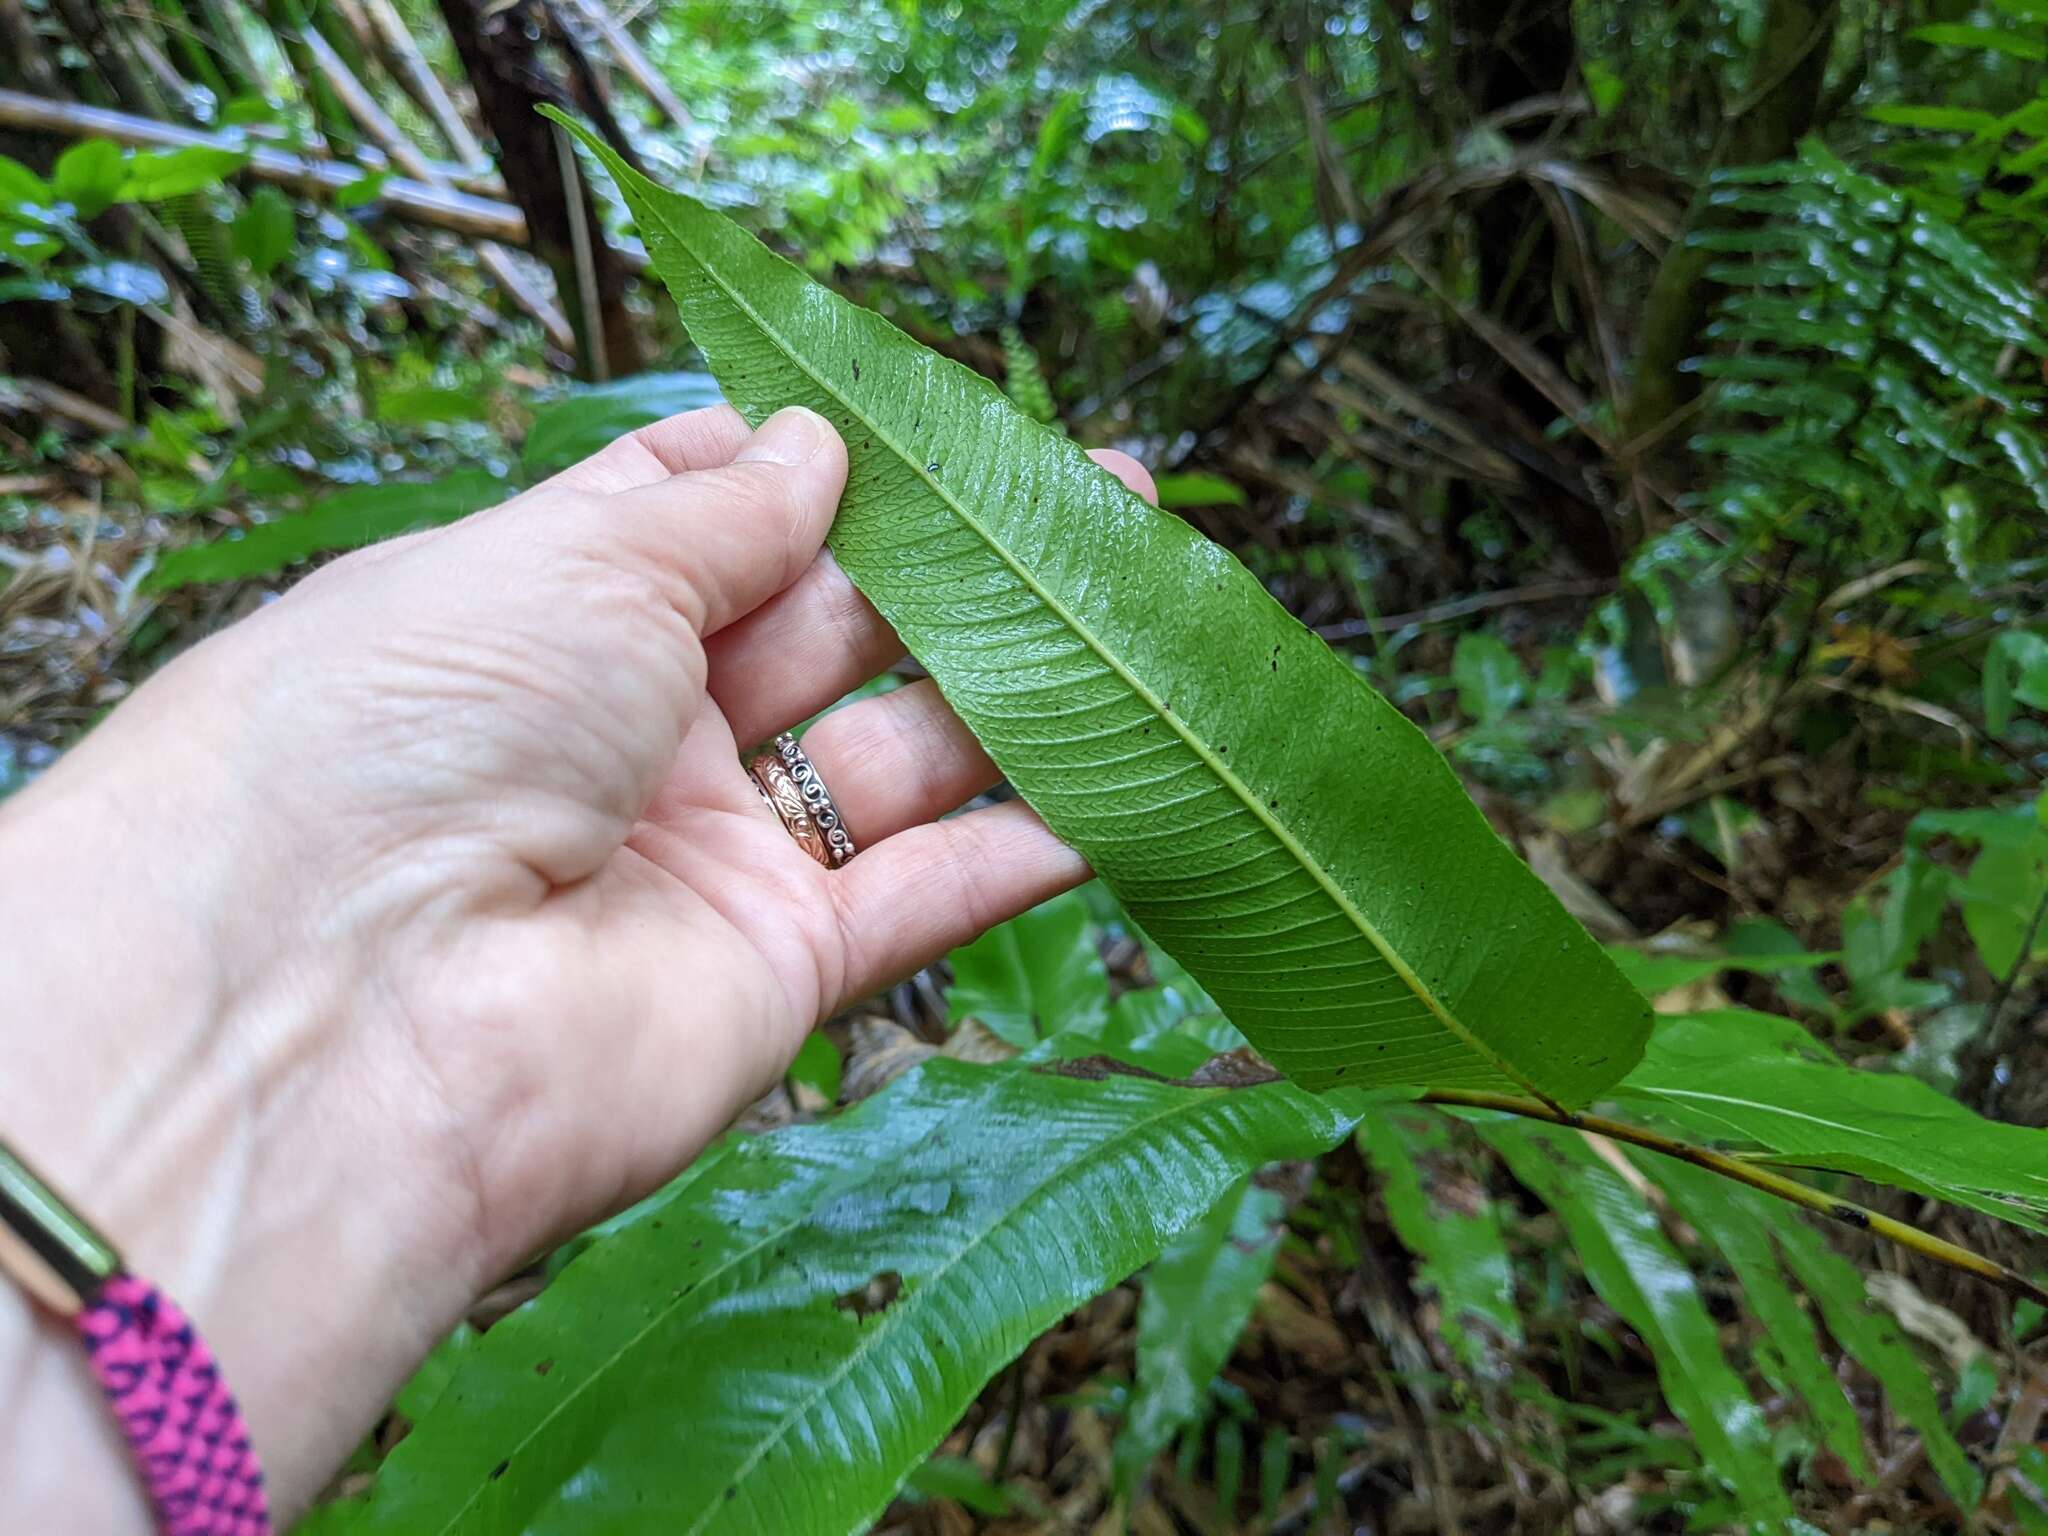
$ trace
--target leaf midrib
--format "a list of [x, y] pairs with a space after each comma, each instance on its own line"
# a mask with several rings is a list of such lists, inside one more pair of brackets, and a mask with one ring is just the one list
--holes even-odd
[[1019, 581], [1095, 653], [1101, 662], [1155, 713], [1281, 844], [1355, 926], [1424, 1006], [1458, 1039], [1511, 1080], [1541, 1100], [1549, 1097], [1492, 1047], [1477, 1037], [1436, 998], [1398, 953], [1284, 825], [1270, 815], [1261, 801], [1142, 681], [1132, 674], [1090, 629], [1039, 584], [1028, 569], [910, 453], [818, 370], [707, 260], [649, 198], [636, 198], [727, 298], [796, 367], [872, 432], [916, 477], [1014, 573]]
[[[766, 1232], [758, 1241], [738, 1250], [654, 1312], [645, 1325], [632, 1334], [531, 1425], [526, 1433], [518, 1437], [504, 1458], [507, 1462], [538, 1440], [548, 1428], [657, 1329], [664, 1326], [689, 1298], [699, 1297], [712, 1283], [763, 1249], [795, 1231], [815, 1210], [815, 1201], [791, 1220]], [[492, 1484], [488, 1479], [479, 1482], [437, 1531], [436, 1536], [448, 1536], [474, 1507]]]
[[[788, 1434], [791, 1427], [863, 1362], [874, 1348], [898, 1331], [903, 1317], [920, 1313], [924, 1302], [954, 1270], [967, 1261], [987, 1238], [1013, 1224], [1019, 1212], [1036, 1203], [1051, 1186], [1073, 1175], [1145, 1131], [1177, 1115], [1208, 1107], [1227, 1090], [1183, 1090], [1189, 1100], [1169, 1103], [1160, 1110], [1122, 1128], [1036, 1182], [1025, 1193], [987, 1223], [948, 1260], [925, 1277], [894, 1306], [885, 1311], [874, 1328], [814, 1390], [807, 1393], [757, 1441], [756, 1446], [727, 1479], [727, 1486], [735, 1489]], [[700, 1536], [718, 1505], [708, 1506], [685, 1530], [682, 1536]]]

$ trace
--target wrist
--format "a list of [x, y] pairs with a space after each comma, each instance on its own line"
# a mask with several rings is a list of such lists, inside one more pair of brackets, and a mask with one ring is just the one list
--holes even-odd
[[[302, 1505], [373, 1420], [392, 1386], [467, 1304], [484, 1277], [465, 1186], [437, 1096], [357, 1024], [374, 1008], [369, 957], [300, 929], [281, 893], [253, 890], [232, 851], [207, 847], [203, 806], [149, 807], [147, 836], [125, 788], [135, 776], [69, 760], [0, 815], [0, 931], [48, 935], [39, 949], [14, 961], [0, 1090], [0, 1132], [121, 1249], [127, 1264], [176, 1299], [208, 1340], [242, 1406], [283, 1514]], [[126, 1530], [138, 1516], [140, 1496], [75, 1340], [64, 1327], [32, 1319], [19, 1295], [0, 1297], [0, 1418], [11, 1426], [0, 1462], [0, 1527]]]

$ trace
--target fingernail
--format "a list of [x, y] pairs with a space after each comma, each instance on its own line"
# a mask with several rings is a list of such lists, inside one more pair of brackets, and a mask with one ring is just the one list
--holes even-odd
[[765, 462], [794, 466], [809, 462], [822, 442], [825, 422], [818, 414], [801, 407], [790, 407], [778, 412], [760, 427], [744, 447], [735, 455], [736, 461]]

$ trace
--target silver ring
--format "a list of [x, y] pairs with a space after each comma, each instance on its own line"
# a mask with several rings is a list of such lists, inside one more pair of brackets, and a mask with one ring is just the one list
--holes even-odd
[[784, 732], [775, 739], [774, 747], [802, 796], [814, 822], [824, 837], [832, 868], [838, 868], [856, 855], [857, 848], [821, 776], [792, 733]]

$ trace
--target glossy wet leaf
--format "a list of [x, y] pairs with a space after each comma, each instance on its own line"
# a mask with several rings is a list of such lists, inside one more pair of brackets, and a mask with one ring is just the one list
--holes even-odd
[[1575, 1133], [1527, 1122], [1478, 1121], [1478, 1133], [1502, 1155], [1511, 1172], [1558, 1216], [1594, 1290], [1642, 1337], [1653, 1357], [1666, 1400], [1689, 1429], [1705, 1464], [1734, 1490], [1748, 1520], [1783, 1520], [1791, 1513], [1772, 1452], [1770, 1432], [1762, 1412], [1721, 1351], [1717, 1326], [1706, 1310], [1690, 1267], [1665, 1236], [1657, 1217], [1640, 1196]]
[[[1388, 1217], [1403, 1245], [1420, 1260], [1414, 1279], [1417, 1290], [1435, 1292], [1439, 1310], [1438, 1329], [1460, 1363], [1475, 1373], [1492, 1377], [1504, 1371], [1497, 1343], [1520, 1343], [1523, 1334], [1516, 1306], [1514, 1277], [1497, 1206], [1460, 1162], [1449, 1119], [1427, 1108], [1377, 1110], [1363, 1121], [1357, 1134], [1360, 1149], [1381, 1177]], [[1447, 1178], [1462, 1182], [1464, 1198], [1444, 1199]]]
[[1092, 865], [1148, 934], [1186, 966], [1269, 1060], [1307, 1085], [1409, 1083], [1513, 1085], [1578, 1102], [1617, 1079], [1639, 1052], [1647, 1008], [1581, 928], [1491, 830], [1427, 739], [1286, 612], [1231, 555], [1132, 495], [1073, 444], [1017, 411], [993, 385], [819, 286], [711, 209], [647, 182], [586, 136], [619, 183], [659, 272], [730, 400], [755, 422], [782, 406], [805, 405], [829, 417], [849, 446], [849, 484], [830, 542], [841, 564], [895, 628], [1023, 796]]
[[2039, 1232], [2048, 1232], [2048, 1132], [1985, 1119], [1910, 1076], [1850, 1069], [1797, 1025], [1772, 1015], [1730, 1009], [1661, 1019], [1644, 1060], [1613, 1095], [1619, 1104], [1644, 1108], [1693, 1136], [1754, 1151], [1760, 1160], [1854, 1174], [1972, 1207]]
[[1114, 1449], [1114, 1477], [1119, 1494], [1128, 1498], [1153, 1459], [1201, 1415], [1212, 1380], [1229, 1358], [1250, 1317], [1261, 1286], [1271, 1272], [1280, 1242], [1283, 1201], [1277, 1193], [1246, 1181], [1231, 1191], [1198, 1223], [1179, 1236], [1146, 1271], [1137, 1322], [1135, 1376], [1128, 1412]]
[[939, 1058], [834, 1121], [721, 1143], [672, 1189], [592, 1243], [537, 1300], [488, 1331], [421, 1423], [387, 1460], [351, 1531], [427, 1536], [594, 1531], [613, 1536], [831, 1536], [863, 1530], [994, 1374], [1050, 1323], [1149, 1261], [1251, 1171], [1273, 1160], [1311, 1156], [1348, 1134], [1364, 1101], [1360, 1094], [1317, 1098], [1283, 1082], [1236, 1089], [1187, 1087], [1125, 1074], [1070, 1076], [1020, 1065], [976, 1066]]
[[948, 997], [950, 1023], [976, 1019], [999, 1038], [1023, 1049], [1059, 1031], [1097, 1032], [1109, 1015], [1108, 977], [1084, 902], [1069, 892], [997, 927], [949, 956], [955, 980]]

